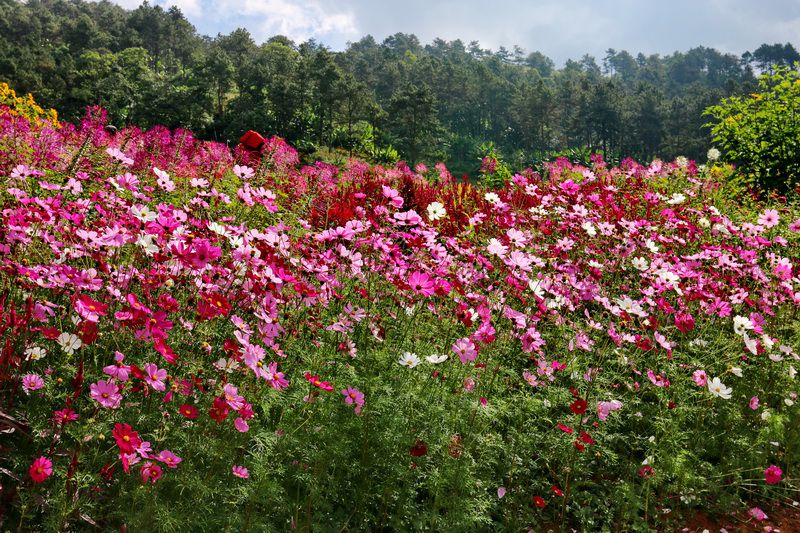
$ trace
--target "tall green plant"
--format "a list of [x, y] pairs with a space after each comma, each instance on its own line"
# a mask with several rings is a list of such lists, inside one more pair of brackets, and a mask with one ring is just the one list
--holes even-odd
[[724, 99], [720, 104], [707, 108], [704, 114], [712, 116], [717, 121], [708, 124], [711, 128], [713, 140], [722, 151], [725, 159], [738, 165], [744, 176], [752, 184], [762, 189], [784, 192], [797, 187], [800, 182], [800, 72], [779, 67], [774, 73], [761, 75], [759, 82], [760, 91], [745, 97], [732, 97]]

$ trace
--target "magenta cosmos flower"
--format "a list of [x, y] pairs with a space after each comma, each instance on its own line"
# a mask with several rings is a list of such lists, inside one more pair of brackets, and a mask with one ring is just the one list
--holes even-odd
[[177, 468], [177, 466], [182, 460], [182, 459], [169, 450], [162, 450], [159, 454], [155, 459], [159, 460], [171, 468]]
[[249, 472], [247, 468], [235, 464], [232, 468], [232, 473], [233, 475], [242, 479], [249, 479]]
[[143, 483], [148, 483], [155, 484], [156, 481], [162, 477], [163, 473], [162, 468], [158, 465], [152, 462], [148, 461], [143, 464], [140, 471], [141, 478]]
[[106, 381], [99, 381], [90, 385], [90, 390], [91, 398], [100, 403], [102, 407], [114, 409], [119, 407], [122, 398], [119, 392], [118, 386], [110, 380]]
[[408, 284], [415, 293], [428, 297], [434, 295], [434, 283], [428, 274], [417, 271], [413, 271], [409, 277]]
[[764, 472], [765, 479], [766, 483], [771, 485], [776, 484], [780, 482], [782, 478], [782, 469], [775, 465], [770, 465]]
[[357, 413], [360, 412], [362, 407], [364, 403], [364, 394], [359, 390], [353, 387], [349, 386], [347, 388], [340, 391], [345, 397], [344, 400], [347, 405], [355, 405], [355, 409]]
[[29, 469], [29, 473], [32, 480], [36, 483], [40, 483], [46, 480], [52, 473], [52, 461], [45, 457], [42, 456], [34, 460]]
[[42, 377], [37, 374], [32, 373], [24, 375], [22, 379], [22, 384], [23, 388], [26, 393], [30, 393], [32, 391], [38, 390], [44, 387], [44, 381]]

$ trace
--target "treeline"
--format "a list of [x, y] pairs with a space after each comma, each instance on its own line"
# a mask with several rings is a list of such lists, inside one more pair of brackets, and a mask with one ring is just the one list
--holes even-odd
[[513, 49], [485, 50], [476, 42], [436, 40], [424, 46], [414, 35], [398, 33], [379, 43], [368, 35], [342, 52], [333, 52], [313, 41], [297, 44], [279, 35], [260, 45], [243, 29], [214, 37], [201, 36], [177, 8], [164, 9], [146, 4], [129, 11], [107, 1], [55, 0], [0, 0], [0, 80], [9, 82], [18, 92], [33, 92], [40, 103], [58, 109], [65, 120], [79, 120], [87, 104], [100, 104], [108, 109], [113, 123], [191, 128], [198, 136], [234, 143], [245, 129], [280, 135], [307, 153], [321, 147], [340, 148], [380, 160], [401, 157], [410, 162], [444, 160], [457, 172], [475, 172], [481, 154], [489, 149], [488, 143], [517, 166], [562, 153], [577, 156], [601, 149], [611, 160], [621, 156], [671, 158], [679, 154], [701, 159], [711, 144], [702, 111], [724, 97], [756, 90], [756, 73], [800, 60], [800, 55], [791, 44], [764, 45], [739, 57], [702, 47], [665, 56], [628, 53], [611, 49], [600, 59], [587, 55], [560, 68], [542, 53]]

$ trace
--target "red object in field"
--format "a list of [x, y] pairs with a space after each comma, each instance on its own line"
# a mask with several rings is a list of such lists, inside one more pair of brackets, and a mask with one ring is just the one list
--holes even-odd
[[265, 141], [263, 137], [257, 132], [252, 130], [249, 130], [241, 137], [239, 142], [246, 147], [253, 150], [257, 150], [262, 146]]

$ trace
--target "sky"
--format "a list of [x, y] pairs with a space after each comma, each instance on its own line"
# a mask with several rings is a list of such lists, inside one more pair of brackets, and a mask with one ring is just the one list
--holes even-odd
[[[151, 0], [151, 5], [177, 6], [202, 34], [213, 36], [242, 27], [248, 29], [258, 44], [277, 34], [283, 34], [299, 43], [310, 38], [335, 50], [343, 50], [347, 45], [370, 33], [378, 42], [398, 32], [414, 33], [424, 45], [437, 37], [447, 40], [478, 41], [482, 48], [497, 50], [501, 45], [510, 50], [516, 44], [528, 52], [539, 51], [553, 59], [559, 67], [568, 59], [579, 59], [588, 52], [600, 61], [608, 48], [646, 54], [658, 53], [664, 55], [702, 45], [738, 55], [763, 43], [790, 42], [800, 49], [800, 0], [437, 0]], [[139, 5], [140, 0], [112, 0], [129, 9]]]

